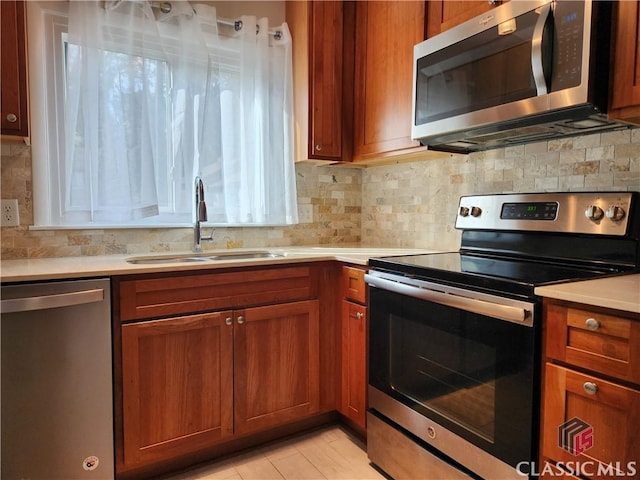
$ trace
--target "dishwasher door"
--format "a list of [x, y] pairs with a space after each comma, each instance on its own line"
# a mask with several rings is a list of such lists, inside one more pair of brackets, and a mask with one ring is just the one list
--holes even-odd
[[110, 283], [108, 279], [85, 280], [9, 285], [2, 285], [0, 294], [1, 382], [1, 479], [114, 479], [112, 360], [110, 300]]

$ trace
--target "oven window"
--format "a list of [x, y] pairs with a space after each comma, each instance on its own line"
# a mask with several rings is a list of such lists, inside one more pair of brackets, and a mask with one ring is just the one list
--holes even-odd
[[370, 288], [369, 358], [369, 383], [375, 388], [506, 462], [515, 465], [520, 461], [529, 461], [534, 446], [532, 440], [535, 430], [534, 414], [537, 410], [537, 333], [533, 328], [390, 292], [376, 288]]
[[[473, 338], [463, 324], [449, 332], [400, 317], [391, 315], [390, 320], [390, 386], [396, 392], [441, 415], [493, 443], [495, 435], [495, 417], [496, 397], [495, 392], [497, 353], [495, 345], [483, 343], [481, 339]], [[427, 344], [423, 339], [430, 339]]]

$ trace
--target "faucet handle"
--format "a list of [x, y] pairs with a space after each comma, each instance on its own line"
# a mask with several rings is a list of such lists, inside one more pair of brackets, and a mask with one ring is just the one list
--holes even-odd
[[214, 229], [212, 226], [210, 235], [206, 236], [202, 236], [201, 234], [200, 240], [203, 241], [213, 241]]

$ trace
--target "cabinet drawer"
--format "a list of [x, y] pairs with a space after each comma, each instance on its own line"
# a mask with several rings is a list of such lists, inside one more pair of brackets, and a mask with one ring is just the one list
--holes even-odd
[[366, 304], [366, 285], [364, 280], [365, 270], [360, 268], [344, 266], [343, 269], [343, 287], [345, 298], [362, 304]]
[[138, 279], [125, 279], [119, 282], [120, 312], [121, 321], [125, 321], [159, 317], [171, 315], [202, 312], [310, 299], [313, 295], [311, 268], [307, 267], [289, 267], [285, 268], [259, 269], [230, 272], [166, 276]]
[[618, 315], [612, 315], [596, 309], [591, 310], [548, 302], [545, 306], [546, 310], [546, 357], [617, 378], [640, 383], [640, 320]]
[[[573, 462], [593, 462], [590, 471], [599, 471], [596, 463], [601, 463], [603, 467], [612, 464], [630, 473], [626, 478], [640, 478], [632, 463], [633, 472], [628, 467], [629, 462], [637, 461], [640, 442], [637, 425], [640, 421], [640, 391], [615, 384], [594, 376], [584, 374], [562, 367], [547, 363], [545, 372], [544, 417], [542, 440], [543, 456], [555, 461], [564, 463]], [[570, 429], [565, 424], [575, 419], [583, 424], [573, 423], [574, 427]], [[590, 478], [615, 478], [595, 474]], [[562, 442], [568, 448], [573, 445], [574, 453], [563, 447]], [[562, 434], [563, 426], [566, 433]]]

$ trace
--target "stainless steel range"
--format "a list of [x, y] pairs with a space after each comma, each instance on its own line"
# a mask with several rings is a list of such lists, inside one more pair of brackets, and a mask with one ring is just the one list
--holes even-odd
[[541, 299], [533, 293], [536, 286], [640, 271], [640, 192], [600, 192], [596, 193], [550, 193], [471, 196], [461, 197], [455, 227], [463, 230], [460, 251], [454, 252], [372, 259], [366, 280], [370, 288], [368, 454], [372, 462], [394, 478], [437, 479], [474, 478], [493, 479], [524, 478], [517, 468], [518, 463], [537, 460], [540, 386]]

